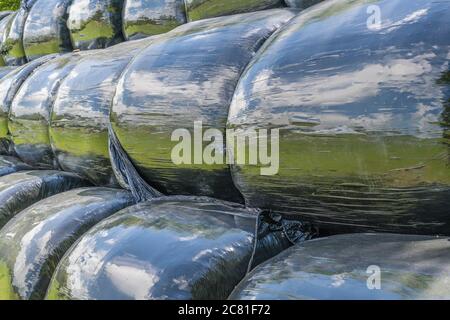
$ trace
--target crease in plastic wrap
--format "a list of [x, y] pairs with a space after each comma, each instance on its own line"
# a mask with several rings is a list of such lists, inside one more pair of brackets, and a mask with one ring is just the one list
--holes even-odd
[[5, 15], [1, 18], [0, 23], [0, 67], [6, 65], [5, 61], [2, 54], [1, 55], [1, 51], [3, 47], [3, 43], [4, 35], [6, 31], [7, 26], [9, 22], [14, 16], [14, 12], [7, 11]]
[[[47, 299], [170, 299], [226, 299], [234, 287], [245, 276], [249, 263], [256, 265], [280, 252], [291, 244], [277, 224], [268, 217], [262, 218], [256, 242], [255, 239], [255, 226], [260, 216], [259, 211], [246, 209], [239, 205], [206, 198], [184, 197], [167, 197], [146, 202], [124, 209], [92, 228], [69, 250], [60, 263], [53, 277], [47, 293]], [[94, 262], [95, 270], [89, 267]]]
[[[324, 1], [325, 0], [284, 0], [286, 4], [290, 7], [302, 9], [305, 9], [309, 7]], [[370, 0], [366, 1], [369, 5]]]
[[2, 290], [0, 294], [0, 299], [43, 299], [52, 275], [62, 256], [79, 237], [97, 223], [133, 203], [132, 195], [125, 190], [95, 187], [77, 189], [59, 194], [41, 201], [23, 211], [0, 230], [0, 286]]
[[185, 0], [186, 12], [189, 21], [195, 21], [214, 17], [244, 13], [280, 7], [284, 6], [284, 0], [225, 0], [227, 1], [219, 0]]
[[[224, 136], [229, 105], [239, 78], [245, 68], [261, 45], [271, 34], [295, 15], [295, 11], [284, 9], [274, 9], [265, 11], [199, 21], [183, 25], [164, 35], [158, 37], [155, 41], [136, 56], [124, 72], [118, 84], [111, 111], [111, 124], [117, 138], [112, 144], [119, 143], [131, 163], [135, 165], [135, 171], [151, 186], [164, 194], [173, 195], [186, 195], [209, 196], [229, 201], [242, 202], [242, 197], [234, 186], [226, 160], [224, 144], [210, 136], [210, 141], [199, 141], [205, 149], [214, 143], [217, 154], [211, 163], [191, 156], [195, 149], [174, 152], [181, 143], [191, 143], [190, 139], [196, 135], [201, 139], [208, 129], [216, 129]], [[174, 139], [174, 134], [180, 130], [184, 133]], [[115, 168], [125, 167], [114, 163]], [[137, 181], [127, 181], [128, 185]], [[197, 126], [200, 121], [203, 129]]]
[[22, 85], [14, 98], [10, 108], [8, 126], [15, 153], [21, 159], [35, 168], [48, 169], [58, 169], [59, 166], [54, 156], [50, 141], [49, 132], [50, 118], [57, 92], [62, 82], [82, 57], [87, 56], [90, 52], [65, 54], [54, 58], [43, 65], [27, 78]]
[[91, 52], [77, 61], [76, 65], [65, 78], [59, 88], [53, 107], [50, 130], [50, 139], [57, 161], [63, 170], [77, 173], [88, 179], [96, 185], [105, 186], [113, 186], [117, 185], [109, 158], [108, 139], [108, 128], [111, 103], [118, 80], [124, 69], [134, 55], [147, 45], [151, 39], [143, 39], [116, 45], [111, 48]]
[[[293, 246], [272, 259], [255, 268], [236, 288], [230, 296], [229, 300], [380, 300], [438, 300], [450, 298], [450, 288], [448, 284], [450, 280], [450, 239], [429, 236], [388, 234], [379, 234], [350, 234], [312, 240]], [[368, 281], [368, 277], [381, 270], [380, 282]]]
[[12, 102], [17, 92], [22, 84], [33, 71], [44, 63], [55, 57], [54, 55], [49, 55], [36, 60], [25, 65], [21, 66], [10, 72], [1, 79], [0, 80], [0, 154], [9, 154], [13, 152], [10, 139], [8, 127], [8, 118]]
[[82, 50], [99, 49], [108, 47], [123, 41], [122, 28], [122, 14], [123, 0], [73, 0], [69, 10], [69, 19], [67, 25], [69, 29], [71, 41], [73, 48]]
[[25, 64], [27, 61], [22, 41], [23, 37], [24, 28], [26, 20], [31, 9], [37, 0], [22, 0], [19, 10], [15, 12], [13, 17], [10, 21], [9, 19], [3, 38], [1, 50], [0, 50], [6, 65], [16, 65], [14, 66]]
[[30, 11], [25, 24], [23, 38], [23, 45], [26, 56], [29, 61], [48, 54], [57, 53], [63, 53], [72, 51], [69, 31], [67, 26], [68, 12], [68, 8], [73, 0], [38, 0]]
[[182, 24], [186, 23], [186, 18], [184, 0], [160, 0], [156, 1], [150, 0], [125, 0], [123, 12], [123, 29], [124, 35], [127, 40], [133, 40], [145, 37], [159, 34], [167, 32]]
[[[249, 206], [270, 209], [285, 216], [311, 222], [319, 226], [324, 232], [375, 231], [422, 234], [450, 234], [450, 221], [448, 203], [450, 196], [449, 102], [450, 96], [449, 68], [450, 32], [450, 1], [438, 2], [427, 0], [408, 2], [396, 0], [370, 2], [380, 7], [384, 20], [393, 23], [367, 28], [367, 1], [332, 1], [324, 2], [303, 11], [264, 45], [242, 77], [231, 104], [228, 125], [239, 137], [251, 130], [268, 129], [272, 139], [279, 132], [279, 167], [275, 175], [261, 175], [266, 165], [239, 164], [235, 156], [232, 171], [234, 180]], [[228, 154], [237, 155], [230, 142], [228, 146]]]
[[24, 163], [17, 158], [12, 156], [0, 155], [0, 177], [16, 172], [26, 170], [30, 170], [31, 168], [30, 166]]
[[78, 187], [89, 186], [88, 182], [82, 179], [76, 174], [59, 171], [43, 170], [34, 170], [32, 171], [25, 171], [13, 173], [0, 178], [0, 228], [4, 226], [8, 221], [18, 213], [33, 204], [50, 196]]

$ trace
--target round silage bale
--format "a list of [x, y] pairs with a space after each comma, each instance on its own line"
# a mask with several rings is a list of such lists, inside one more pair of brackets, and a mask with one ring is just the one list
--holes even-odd
[[256, 268], [239, 284], [230, 296], [229, 300], [431, 300], [450, 299], [450, 239], [442, 237], [389, 234], [348, 234], [313, 240], [296, 245]]
[[0, 230], [0, 285], [2, 289], [0, 293], [0, 299], [40, 299], [44, 298], [51, 277], [62, 256], [81, 235], [97, 223], [123, 208], [132, 204], [132, 195], [123, 190], [106, 188], [94, 188], [77, 189], [56, 195], [43, 200], [22, 211]]
[[72, 51], [69, 31], [67, 27], [68, 7], [73, 0], [38, 0], [30, 11], [25, 24], [23, 36], [23, 45], [26, 56], [29, 61], [33, 60], [47, 54], [68, 52]]
[[73, 0], [69, 10], [69, 15], [68, 26], [73, 47], [77, 49], [85, 50], [105, 48], [123, 41], [122, 28], [122, 12], [123, 0]]
[[59, 88], [53, 107], [50, 130], [50, 140], [58, 162], [63, 170], [76, 172], [90, 180], [96, 185], [105, 186], [112, 186], [116, 185], [109, 158], [108, 145], [108, 129], [110, 108], [118, 79], [129, 62], [135, 54], [148, 44], [151, 39], [143, 39], [136, 41], [124, 43], [104, 50], [99, 50], [88, 55], [77, 61], [76, 65], [63, 81]]
[[23, 0], [20, 7], [18, 11], [15, 12], [12, 19], [8, 21], [5, 32], [3, 38], [1, 52], [4, 60], [7, 65], [21, 65], [27, 62], [27, 60], [22, 42], [23, 38], [24, 27], [30, 10], [37, 0]]
[[167, 32], [180, 25], [186, 23], [186, 18], [184, 0], [160, 0], [156, 1], [152, 0], [125, 0], [123, 12], [123, 27], [124, 35], [127, 40], [137, 39]]
[[284, 4], [283, 0], [225, 0], [227, 1], [219, 0], [185, 0], [186, 10], [187, 16], [189, 21], [193, 21], [215, 17], [262, 10], [283, 6]]
[[[224, 143], [219, 142], [224, 137], [229, 104], [240, 76], [246, 66], [267, 37], [294, 16], [295, 12], [284, 9], [275, 9], [260, 12], [210, 19], [184, 25], [159, 38], [135, 57], [130, 65], [124, 72], [119, 82], [113, 103], [111, 116], [112, 126], [121, 145], [143, 178], [152, 186], [165, 194], [173, 194], [209, 196], [242, 203], [242, 198], [234, 186], [226, 159]], [[195, 140], [200, 148], [214, 144], [215, 148], [204, 157], [203, 149], [193, 157]], [[209, 141], [203, 140], [203, 135], [209, 129], [215, 129], [220, 136], [215, 140], [211, 136]], [[181, 142], [177, 132], [182, 132], [184, 136], [183, 143], [189, 144], [183, 151], [175, 151]], [[211, 153], [218, 158], [212, 159]]]
[[[309, 8], [292, 20], [282, 31], [271, 38], [243, 75], [230, 108], [228, 127], [238, 132], [238, 136], [251, 130], [276, 129], [271, 136], [279, 147], [279, 165], [274, 165], [273, 172], [266, 172], [266, 165], [259, 161], [257, 165], [235, 161], [233, 168], [234, 178], [248, 205], [271, 209], [282, 214], [307, 220], [334, 232], [370, 230], [427, 234], [450, 234], [448, 203], [450, 194], [449, 145], [449, 108], [450, 90], [449, 75], [450, 25], [445, 17], [450, 16], [450, 2], [438, 2], [427, 0], [408, 2], [396, 0], [371, 2], [372, 7], [365, 1], [336, 1], [332, 0]], [[382, 11], [381, 21], [377, 20], [378, 7]], [[236, 154], [236, 150], [229, 148], [229, 152]]]
[[36, 170], [32, 171], [25, 171], [13, 173], [0, 178], [0, 228], [4, 226], [8, 221], [18, 213], [33, 204], [48, 197], [74, 188], [81, 187], [89, 185], [86, 180], [81, 179], [78, 175], [61, 171], [43, 170]]
[[[283, 233], [275, 230], [258, 235], [259, 239], [255, 245], [255, 227], [258, 217], [255, 213], [237, 205], [210, 199], [186, 197], [167, 197], [129, 207], [121, 211], [97, 225], [85, 234], [66, 254], [59, 265], [53, 277], [47, 293], [47, 299], [166, 299], [170, 300], [187, 299], [225, 299], [234, 287], [245, 275], [249, 266], [258, 264], [286, 248], [289, 244]], [[263, 229], [269, 226], [270, 222], [264, 222], [259, 226]]]
[[1, 51], [3, 47], [3, 41], [4, 35], [6, 31], [6, 28], [9, 22], [14, 16], [13, 12], [7, 12], [7, 15], [2, 18], [1, 17], [0, 24], [0, 66], [5, 66], [6, 64], [4, 60], [3, 56], [1, 53]]
[[55, 57], [56, 56], [49, 55], [36, 60], [25, 65], [21, 66], [10, 72], [7, 75], [0, 79], [0, 154], [7, 154], [12, 152], [8, 127], [8, 118], [11, 105], [14, 98], [21, 85], [34, 70], [44, 63]]
[[57, 92], [62, 82], [69, 73], [76, 65], [80, 58], [87, 53], [75, 53], [73, 54], [66, 54], [55, 58], [40, 67], [24, 81], [12, 102], [9, 115], [8, 127], [15, 154], [25, 162], [36, 168], [49, 169], [57, 169], [58, 165], [53, 153], [49, 136], [49, 128], [51, 113]]

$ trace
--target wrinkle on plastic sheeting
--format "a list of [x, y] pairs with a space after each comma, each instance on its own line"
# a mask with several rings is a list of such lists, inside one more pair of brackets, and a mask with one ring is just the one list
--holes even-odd
[[124, 190], [92, 187], [73, 190], [56, 195], [39, 202], [21, 212], [0, 230], [0, 286], [3, 290], [0, 294], [0, 299], [40, 299], [44, 297], [53, 272], [64, 254], [77, 239], [94, 225], [118, 211], [132, 204], [132, 195]]
[[28, 60], [30, 61], [45, 55], [55, 53], [63, 53], [72, 51], [69, 31], [67, 27], [68, 7], [73, 0], [38, 0], [35, 4], [28, 15], [24, 28], [23, 41], [24, 51]]
[[18, 91], [11, 105], [8, 124], [9, 130], [15, 153], [21, 159], [35, 168], [50, 169], [58, 169], [58, 165], [53, 153], [49, 136], [49, 128], [51, 113], [58, 89], [64, 79], [75, 66], [81, 57], [88, 55], [91, 51], [88, 53], [74, 53], [62, 55], [55, 58], [43, 65], [27, 78]]
[[[191, 151], [184, 151], [190, 159], [174, 160], [173, 150], [181, 142], [173, 140], [173, 134], [180, 130], [191, 136], [183, 142], [191, 144], [190, 138], [194, 136], [195, 123], [201, 121], [204, 131], [198, 130], [201, 136], [208, 128], [216, 129], [224, 136], [229, 105], [240, 75], [264, 41], [276, 30], [294, 16], [296, 12], [284, 8], [205, 20], [183, 25], [160, 37], [135, 57], [125, 71], [118, 84], [112, 106], [111, 123], [119, 143], [144, 180], [160, 192], [170, 195], [186, 195], [209, 196], [242, 203], [242, 197], [234, 186], [226, 160], [224, 144], [217, 140], [215, 145], [219, 159], [214, 163], [191, 157]], [[212, 137], [209, 143], [199, 141], [203, 148], [213, 142]]]
[[123, 41], [122, 28], [122, 16], [123, 0], [73, 0], [69, 10], [69, 19], [67, 24], [70, 32], [70, 36], [73, 48], [82, 50], [99, 49], [108, 47]]
[[3, 66], [1, 67], [0, 68], [0, 80], [8, 74], [17, 68], [18, 67], [12, 66]]
[[219, 0], [185, 0], [186, 10], [187, 16], [189, 21], [193, 21], [215, 17], [249, 12], [274, 8], [284, 6], [284, 0], [225, 0], [227, 1]]
[[116, 86], [120, 76], [127, 65], [134, 55], [150, 43], [151, 38], [120, 44], [108, 49], [92, 52], [81, 59], [63, 81], [59, 88], [53, 108], [50, 131], [50, 140], [58, 162], [63, 170], [77, 173], [88, 179], [96, 185], [105, 186], [113, 186], [117, 185], [109, 158], [108, 141], [108, 129], [110, 109]]
[[13, 18], [9, 20], [3, 37], [1, 52], [6, 65], [11, 65], [16, 66], [24, 64], [28, 61], [27, 60], [22, 42], [25, 23], [28, 16], [30, 10], [37, 0], [23, 0], [20, 7], [18, 11], [15, 12]]
[[[304, 242], [290, 248], [256, 268], [239, 284], [231, 295], [229, 300], [381, 300], [437, 300], [450, 298], [450, 239], [427, 236], [400, 235], [394, 234], [348, 234]], [[376, 277], [381, 272], [379, 283]]]
[[123, 12], [123, 27], [124, 35], [127, 40], [133, 40], [153, 35], [155, 35], [167, 32], [182, 24], [186, 23], [186, 18], [184, 0], [160, 0], [156, 1], [150, 0], [125, 0]]
[[14, 157], [2, 155], [0, 155], [0, 177], [16, 172], [26, 170], [30, 170], [31, 168], [30, 166], [24, 163], [18, 159]]
[[[284, 0], [286, 4], [290, 7], [302, 9], [305, 9], [318, 3], [323, 1], [325, 0]], [[367, 1], [369, 2], [371, 0]]]
[[13, 100], [20, 87], [27, 78], [33, 71], [44, 63], [55, 57], [55, 55], [49, 55], [36, 60], [25, 65], [17, 68], [9, 73], [0, 80], [0, 154], [9, 154], [13, 151], [11, 146], [8, 127], [8, 120], [10, 108]]
[[97, 225], [85, 234], [69, 251], [62, 260], [53, 276], [46, 299], [201, 299], [224, 299], [229, 295], [234, 287], [245, 275], [253, 257], [253, 266], [273, 256], [289, 246], [290, 242], [272, 220], [263, 218], [258, 231], [258, 241], [255, 242], [255, 226], [259, 216], [257, 210], [246, 209], [239, 205], [206, 198], [184, 197], [167, 197], [146, 202], [124, 209]]
[[15, 13], [7, 11], [9, 12], [4, 12], [7, 14], [1, 18], [0, 23], [0, 67], [3, 66], [7, 65], [6, 64], [1, 53], [1, 52], [3, 45], [3, 41], [4, 35], [6, 31], [7, 26], [10, 20], [14, 17], [14, 14]]
[[[303, 11], [282, 30], [266, 42], [242, 77], [231, 104], [228, 125], [237, 132], [237, 137], [249, 130], [279, 129], [279, 169], [262, 176], [265, 165], [236, 164], [232, 166], [233, 178], [249, 206], [270, 209], [280, 214], [316, 224], [326, 232], [375, 231], [422, 234], [450, 234], [448, 200], [450, 196], [450, 139], [449, 130], [450, 86], [449, 77], [450, 25], [446, 17], [450, 16], [450, 2], [438, 2], [427, 0], [408, 2], [398, 0], [370, 2], [380, 7], [385, 23], [378, 26], [367, 25], [367, 1], [332, 1], [324, 2]], [[269, 135], [276, 138], [276, 130]]]
[[81, 178], [76, 174], [59, 171], [43, 170], [34, 170], [32, 171], [24, 171], [10, 174], [0, 178], [0, 228], [4, 226], [11, 218], [21, 211], [33, 204], [47, 197], [78, 187], [89, 186], [88, 182]]

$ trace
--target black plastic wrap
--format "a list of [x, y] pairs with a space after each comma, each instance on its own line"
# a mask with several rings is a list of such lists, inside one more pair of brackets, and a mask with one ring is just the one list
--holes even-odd
[[1, 52], [4, 60], [7, 65], [21, 65], [27, 62], [27, 60], [22, 42], [25, 23], [28, 16], [29, 12], [34, 4], [38, 0], [22, 0], [19, 10], [14, 13], [14, 17], [8, 22], [5, 33], [4, 34]]
[[323, 0], [284, 0], [286, 4], [290, 7], [302, 9], [305, 9], [320, 2], [325, 1]]
[[10, 174], [0, 178], [0, 228], [4, 226], [11, 218], [24, 209], [37, 202], [47, 197], [78, 187], [88, 186], [87, 182], [76, 174], [59, 171], [41, 170], [36, 170], [32, 171], [24, 171]]
[[31, 168], [30, 166], [24, 163], [17, 158], [15, 157], [0, 155], [0, 177], [16, 172], [24, 170], [30, 170]]
[[[367, 12], [367, 1], [333, 1], [324, 2], [306, 10], [295, 18], [279, 33], [272, 37], [260, 51], [242, 77], [230, 108], [228, 127], [238, 131], [237, 136], [254, 129], [279, 129], [279, 171], [266, 173], [264, 165], [237, 164], [232, 167], [233, 178], [249, 206], [272, 209], [276, 212], [320, 225], [325, 232], [372, 231], [425, 234], [450, 234], [450, 220], [448, 204], [450, 197], [450, 137], [449, 132], [450, 88], [449, 75], [450, 25], [447, 18], [450, 14], [450, 1], [438, 2], [430, 0], [408, 1], [372, 1], [371, 4], [379, 6], [384, 21], [380, 26]], [[229, 154], [237, 154], [229, 147]]]
[[106, 186], [114, 186], [116, 183], [109, 158], [108, 143], [108, 135], [109, 113], [117, 82], [123, 70], [135, 54], [149, 43], [150, 39], [145, 39], [121, 44], [110, 48], [91, 53], [82, 58], [60, 85], [53, 108], [50, 132], [50, 138], [58, 163], [64, 170], [77, 173], [87, 178], [97, 185]]
[[11, 105], [9, 116], [8, 126], [15, 153], [24, 161], [35, 168], [52, 169], [57, 169], [58, 165], [55, 159], [51, 145], [49, 135], [49, 127], [51, 112], [58, 88], [63, 80], [75, 66], [79, 59], [88, 53], [74, 53], [72, 54], [66, 54], [55, 58], [43, 65], [27, 78], [18, 91]]
[[189, 21], [192, 21], [221, 16], [249, 12], [284, 6], [284, 0], [207, 0], [185, 0], [187, 17]]
[[0, 14], [0, 21], [4, 19], [8, 16], [12, 14], [14, 12], [12, 11], [1, 11]]
[[67, 27], [68, 7], [73, 0], [38, 0], [30, 11], [24, 27], [23, 40], [24, 51], [28, 60], [33, 60], [47, 54], [70, 52], [72, 48], [69, 31]]
[[160, 0], [156, 1], [152, 0], [124, 0], [123, 19], [123, 27], [124, 35], [127, 40], [132, 40], [167, 32], [180, 25], [186, 23], [185, 7], [184, 0]]
[[14, 13], [10, 12], [7, 12], [7, 15], [3, 17], [0, 21], [0, 66], [5, 66], [6, 64], [3, 58], [3, 55], [1, 55], [1, 51], [3, 47], [3, 41], [4, 35], [6, 31], [7, 26], [10, 20], [14, 17]]
[[307, 241], [290, 248], [279, 255], [254, 269], [237, 287], [231, 295], [229, 299], [256, 300], [307, 300], [311, 299], [328, 300], [396, 300], [431, 299], [450, 299], [450, 239], [427, 236], [419, 236], [388, 234], [349, 234]]
[[[211, 127], [224, 134], [230, 101], [241, 74], [260, 46], [274, 31], [294, 16], [295, 12], [285, 9], [275, 9], [260, 12], [217, 18], [191, 23], [181, 26], [161, 37], [136, 56], [124, 73], [118, 85], [112, 108], [111, 120], [113, 129], [120, 143], [141, 175], [149, 184], [165, 194], [209, 196], [242, 203], [242, 198], [234, 186], [228, 166], [225, 162], [224, 146], [217, 141], [219, 151], [223, 157], [222, 162], [209, 165], [195, 162], [193, 157], [190, 163], [176, 164], [172, 161], [172, 150], [180, 141], [172, 141], [172, 134], [178, 129], [186, 129], [194, 137], [194, 122], [201, 121], [203, 126], [201, 134]], [[203, 146], [207, 146], [210, 142], [203, 142]]]
[[0, 80], [8, 74], [17, 68], [18, 67], [12, 66], [2, 66], [4, 67], [0, 67]]
[[8, 126], [8, 118], [10, 109], [13, 99], [20, 87], [29, 75], [37, 68], [41, 65], [54, 57], [55, 56], [49, 55], [50, 56], [43, 57], [18, 68], [10, 72], [0, 80], [0, 154], [7, 154], [11, 152], [11, 147]]
[[130, 193], [119, 189], [99, 188], [82, 188], [59, 194], [39, 202], [21, 212], [0, 230], [0, 286], [2, 290], [0, 298], [15, 299], [41, 299], [45, 297], [46, 291], [52, 275], [62, 256], [79, 237], [97, 223], [123, 208], [132, 204], [132, 198]]
[[87, 50], [105, 48], [123, 41], [122, 28], [122, 12], [123, 0], [73, 0], [69, 10], [68, 28], [69, 28], [72, 45], [75, 49]]
[[[47, 299], [224, 299], [229, 295], [235, 286], [245, 275], [250, 265], [256, 265], [287, 248], [290, 243], [278, 226], [272, 220], [263, 218], [254, 210], [250, 211], [238, 205], [205, 198], [179, 197], [167, 197], [145, 202], [125, 209], [97, 225], [85, 234], [67, 253], [57, 268], [47, 293]], [[255, 225], [261, 220], [257, 241], [255, 242]]]

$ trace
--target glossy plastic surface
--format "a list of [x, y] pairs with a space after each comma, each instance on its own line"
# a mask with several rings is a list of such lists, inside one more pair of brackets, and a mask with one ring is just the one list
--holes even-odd
[[29, 170], [32, 168], [15, 157], [0, 155], [0, 177], [16, 172], [24, 170]]
[[321, 2], [325, 0], [284, 0], [286, 4], [290, 7], [302, 9], [305, 9], [311, 6]]
[[280, 32], [273, 36], [258, 54], [242, 77], [231, 104], [228, 127], [241, 132], [255, 129], [279, 129], [279, 169], [275, 175], [261, 175], [262, 165], [233, 165], [234, 180], [250, 206], [268, 208], [285, 215], [313, 222], [332, 232], [365, 231], [380, 231], [425, 234], [450, 234], [450, 220], [448, 202], [450, 195], [449, 144], [449, 112], [450, 86], [449, 75], [450, 25], [447, 18], [450, 14], [450, 1], [438, 2], [430, 0], [406, 1], [371, 1], [369, 5], [378, 5], [382, 13], [380, 24], [368, 11], [368, 1], [331, 1], [324, 2], [303, 11]]
[[23, 211], [0, 230], [0, 286], [2, 290], [0, 294], [0, 299], [43, 299], [52, 275], [59, 261], [72, 244], [85, 232], [97, 223], [123, 208], [132, 204], [132, 199], [129, 193], [119, 189], [97, 188], [81, 188], [56, 195], [41, 201]]
[[233, 292], [229, 299], [254, 300], [307, 300], [311, 299], [330, 300], [398, 300], [427, 299], [450, 299], [450, 239], [425, 236], [418, 236], [387, 234], [350, 234], [309, 241], [293, 246], [274, 258], [259, 266], [248, 275]]
[[1, 53], [2, 50], [3, 52], [3, 45], [4, 35], [5, 33], [10, 20], [14, 17], [14, 13], [12, 12], [10, 12], [0, 20], [0, 66], [5, 66], [6, 64], [4, 60], [3, 56]]

